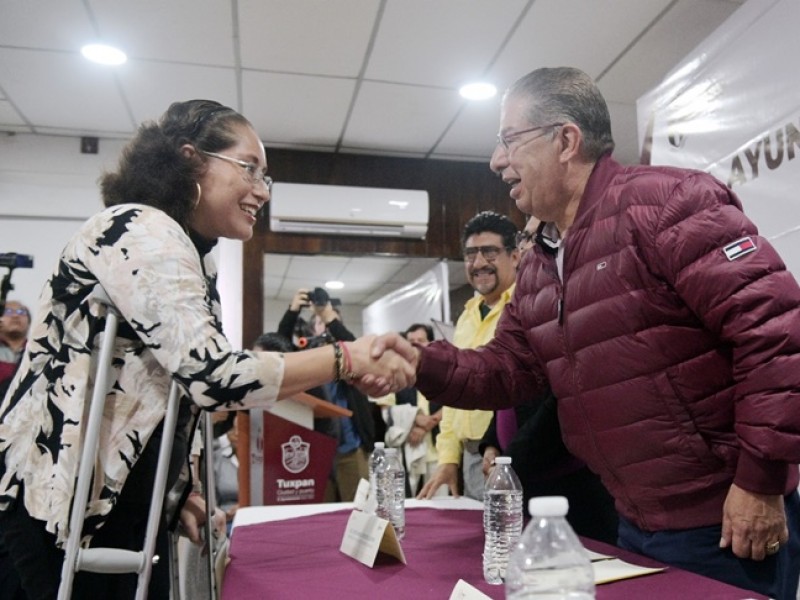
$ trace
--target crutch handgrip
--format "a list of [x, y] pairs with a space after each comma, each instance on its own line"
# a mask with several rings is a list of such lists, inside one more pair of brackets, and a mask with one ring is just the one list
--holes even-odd
[[109, 548], [90, 548], [78, 550], [77, 570], [110, 574], [136, 573], [141, 572], [144, 565], [145, 557], [144, 552]]

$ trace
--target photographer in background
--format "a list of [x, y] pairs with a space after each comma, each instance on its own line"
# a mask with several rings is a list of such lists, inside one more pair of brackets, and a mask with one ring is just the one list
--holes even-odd
[[[315, 419], [315, 430], [331, 436], [338, 440], [334, 465], [325, 492], [325, 502], [348, 502], [353, 500], [360, 479], [368, 479], [368, 456], [372, 451], [375, 439], [383, 439], [385, 430], [379, 407], [369, 401], [367, 397], [352, 385], [341, 381], [323, 385], [323, 399], [352, 411], [353, 416], [330, 419]], [[289, 308], [283, 316], [278, 326], [278, 333], [290, 339], [298, 338], [296, 344], [301, 349], [318, 347], [332, 342], [354, 340], [355, 336], [345, 327], [327, 292], [321, 286], [312, 290], [301, 288], [295, 293]], [[303, 308], [311, 308], [314, 312], [307, 323], [299, 316]], [[376, 437], [376, 428], [379, 424], [381, 429]]]
[[[299, 339], [306, 338], [319, 338], [329, 334], [333, 340], [348, 341], [355, 339], [352, 333], [344, 327], [339, 313], [334, 306], [325, 288], [317, 287], [312, 290], [305, 288], [298, 289], [293, 298], [288, 309], [284, 314], [278, 326], [278, 333], [291, 340], [296, 340], [295, 344], [302, 349], [306, 347]], [[308, 322], [299, 315], [303, 308], [311, 308], [313, 313]], [[319, 342], [311, 345], [321, 345]]]

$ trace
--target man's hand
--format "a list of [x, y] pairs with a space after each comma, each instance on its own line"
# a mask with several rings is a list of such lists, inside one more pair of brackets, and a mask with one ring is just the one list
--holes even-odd
[[424, 439], [427, 432], [424, 428], [418, 425], [414, 425], [409, 433], [407, 437], [407, 441], [411, 447], [415, 447], [419, 445]]
[[458, 490], [458, 464], [440, 464], [432, 476], [425, 484], [418, 494], [416, 499], [431, 499], [442, 484], [446, 484], [454, 497], [459, 497]]
[[484, 477], [488, 477], [489, 473], [493, 467], [495, 458], [500, 455], [499, 449], [493, 446], [487, 446], [484, 451], [482, 465], [482, 470]]
[[403, 337], [396, 333], [388, 333], [376, 337], [373, 341], [371, 351], [371, 356], [376, 359], [381, 357], [387, 350], [391, 350], [402, 356], [416, 369], [418, 365], [420, 354], [420, 349], [414, 346]]
[[297, 290], [290, 304], [290, 310], [294, 312], [299, 312], [302, 308], [311, 305], [308, 296], [309, 290], [305, 288], [302, 288]]
[[765, 495], [747, 491], [733, 484], [730, 489], [723, 508], [722, 534], [720, 542], [720, 548], [732, 547], [733, 553], [740, 558], [750, 558], [757, 561], [763, 560], [767, 554], [767, 547], [775, 543], [784, 544], [788, 541], [789, 534], [787, 529], [783, 499], [782, 495]]
[[[205, 502], [202, 496], [198, 494], [190, 494], [180, 512], [180, 522], [187, 536], [191, 542], [198, 546], [203, 546], [203, 541], [201, 534], [201, 529], [205, 524], [206, 520], [205, 507]], [[212, 518], [215, 531], [219, 534], [224, 535], [226, 530], [225, 517], [225, 513], [216, 507]]]

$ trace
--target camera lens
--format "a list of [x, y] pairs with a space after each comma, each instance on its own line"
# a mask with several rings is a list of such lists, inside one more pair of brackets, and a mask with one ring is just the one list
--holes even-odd
[[309, 299], [317, 306], [325, 306], [329, 300], [329, 296], [325, 289], [320, 287], [316, 287], [309, 295]]

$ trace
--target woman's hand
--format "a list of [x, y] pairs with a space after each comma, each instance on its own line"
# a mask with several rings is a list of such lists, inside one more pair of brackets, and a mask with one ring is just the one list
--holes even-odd
[[351, 362], [350, 367], [355, 376], [354, 384], [364, 393], [370, 396], [377, 397], [412, 386], [416, 378], [416, 366], [409, 360], [416, 357], [416, 349], [401, 337], [402, 343], [391, 347], [387, 347], [378, 357], [371, 353], [376, 336], [365, 336], [354, 341], [346, 343], [350, 356]]

